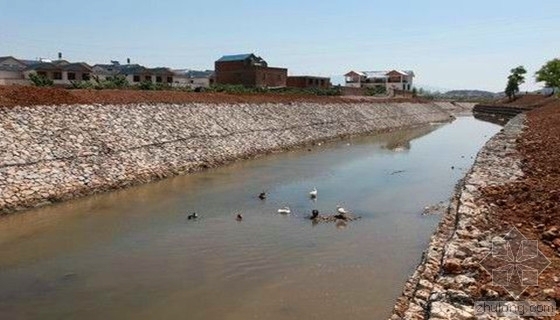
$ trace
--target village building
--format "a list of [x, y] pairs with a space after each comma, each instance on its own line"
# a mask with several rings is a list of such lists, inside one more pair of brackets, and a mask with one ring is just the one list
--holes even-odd
[[308, 76], [288, 76], [287, 81], [287, 86], [294, 88], [308, 88], [327, 89], [332, 86], [330, 78], [326, 77]]
[[72, 63], [61, 59], [52, 61], [50, 60], [23, 60], [9, 56], [7, 57], [0, 57], [0, 84], [17, 84], [26, 85], [31, 84], [30, 77], [31, 74], [37, 74], [53, 81], [54, 85], [63, 86], [70, 86], [73, 81], [88, 81], [91, 77], [92, 70], [88, 64], [82, 62], [78, 63]]
[[122, 65], [117, 61], [111, 61], [111, 64], [97, 64], [92, 67], [94, 75], [99, 81], [103, 80], [107, 80], [115, 76], [124, 76], [130, 85], [139, 84], [142, 82], [150, 82], [170, 85], [173, 84], [174, 73], [168, 68], [163, 67], [153, 68], [148, 68], [138, 64], [126, 64]]
[[392, 91], [396, 90], [403, 91], [411, 91], [413, 87], [413, 79], [415, 76], [414, 72], [409, 70], [405, 71], [401, 70], [391, 70], [389, 71], [351, 71], [345, 74], [345, 86], [357, 88], [366, 88], [383, 87], [388, 91]]
[[248, 87], [260, 87], [273, 88], [286, 87], [287, 81], [287, 68], [279, 68], [269, 67], [267, 62], [263, 59], [253, 54], [240, 54], [236, 55], [225, 55], [215, 62], [215, 78], [217, 84], [221, 84], [242, 85]]
[[26, 84], [28, 81], [24, 79], [22, 71], [29, 66], [24, 62], [11, 56], [6, 56], [4, 57], [0, 57], [0, 85], [19, 84]]
[[54, 85], [63, 86], [71, 86], [73, 81], [88, 81], [91, 79], [92, 69], [87, 63], [71, 63], [65, 60], [56, 60], [51, 62], [41, 62], [35, 63], [27, 67], [23, 72], [24, 78], [29, 80], [30, 74], [34, 73], [40, 76], [44, 77], [53, 81]]
[[173, 86], [176, 87], [188, 87], [192, 89], [208, 88], [214, 84], [214, 70], [207, 70], [201, 71], [186, 69], [182, 69], [180, 70], [173, 70], [174, 77]]

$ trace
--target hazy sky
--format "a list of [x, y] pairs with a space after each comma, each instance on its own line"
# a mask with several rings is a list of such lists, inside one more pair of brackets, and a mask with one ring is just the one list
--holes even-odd
[[533, 74], [547, 60], [560, 56], [560, 0], [487, 0], [453, 1], [449, 0], [399, 1], [352, 0], [280, 0], [276, 1], [234, 0], [89, 0], [0, 0], [0, 54], [33, 59], [38, 57], [55, 58], [60, 50], [66, 59], [73, 61], [85, 61], [91, 64], [131, 58], [132, 62], [154, 67], [212, 69], [214, 61], [224, 54], [246, 53], [253, 52], [265, 58], [271, 66], [289, 67], [289, 74], [341, 75], [350, 70], [411, 69], [417, 73], [416, 83], [449, 89], [478, 89], [502, 91], [510, 68], [523, 64], [529, 71], [528, 83], [521, 90], [535, 89]]

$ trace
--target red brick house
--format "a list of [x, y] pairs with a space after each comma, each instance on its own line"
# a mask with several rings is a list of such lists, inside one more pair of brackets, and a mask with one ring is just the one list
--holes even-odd
[[248, 87], [266, 87], [271, 88], [286, 87], [287, 77], [287, 68], [277, 68], [269, 67], [265, 60], [253, 54], [240, 54], [238, 55], [225, 55], [215, 62], [215, 80], [217, 84], [225, 84], [242, 85]]
[[332, 85], [330, 81], [330, 78], [326, 77], [306, 76], [289, 76], [287, 80], [287, 86], [294, 88], [318, 88], [327, 89], [331, 87]]

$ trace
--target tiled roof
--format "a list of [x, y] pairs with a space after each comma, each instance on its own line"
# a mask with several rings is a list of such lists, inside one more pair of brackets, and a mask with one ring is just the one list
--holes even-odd
[[37, 60], [33, 60], [19, 59], [17, 60], [28, 66], [29, 66], [36, 64], [41, 62]]
[[13, 59], [18, 60], [12, 56], [1, 56], [0, 58], [0, 62], [5, 61], [3, 60], [11, 59], [9, 58]]
[[54, 63], [46, 62], [38, 62], [27, 67], [25, 70], [61, 70], [61, 68], [60, 67], [53, 64]]
[[118, 64], [97, 64], [92, 67], [96, 69], [96, 73], [101, 74], [113, 75], [114, 74], [126, 74], [124, 75], [132, 74], [147, 73], [151, 71], [145, 67], [138, 64], [116, 65]]
[[22, 68], [17, 66], [9, 65], [0, 65], [0, 70], [5, 71], [17, 72], [21, 72], [22, 70]]
[[4, 65], [5, 68], [2, 70], [8, 71], [8, 69], [13, 70], [18, 69], [16, 70], [23, 71], [21, 70], [25, 69], [25, 62], [16, 58], [12, 56], [2, 56], [4, 57], [0, 57], [0, 63], [2, 63], [6, 61], [11, 59], [15, 61], [18, 64], [16, 65], [10, 65], [8, 66]]
[[229, 55], [225, 55], [221, 57], [221, 58], [216, 61], [220, 62], [241, 61], [245, 60], [251, 57], [252, 56], [254, 56], [255, 55], [251, 53], [249, 54], [243, 54]]
[[368, 78], [387, 78], [387, 71], [363, 71], [362, 73]]
[[71, 63], [61, 66], [60, 66], [62, 70], [69, 71], [70, 71], [91, 72], [92, 70], [90, 66], [87, 64], [82, 62], [80, 63]]
[[414, 76], [414, 72], [410, 70], [404, 70], [406, 71], [393, 69], [393, 70], [370, 71], [366, 71], [360, 72], [368, 78], [388, 78], [387, 74], [393, 71], [395, 71], [403, 75], [405, 75]]
[[171, 69], [170, 69], [166, 67], [155, 67], [157, 68], [153, 68], [147, 69], [147, 71], [152, 72], [158, 74], [167, 74], [172, 73]]

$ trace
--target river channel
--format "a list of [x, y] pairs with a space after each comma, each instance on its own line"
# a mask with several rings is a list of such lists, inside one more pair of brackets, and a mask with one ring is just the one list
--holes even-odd
[[[380, 319], [387, 318], [409, 275], [413, 272], [441, 215], [422, 215], [423, 207], [448, 201], [458, 180], [469, 170], [479, 149], [501, 127], [470, 117], [461, 117], [449, 124], [437, 124], [384, 134], [347, 139], [243, 161], [197, 173], [36, 209], [0, 218], [0, 319]], [[333, 214], [339, 204], [362, 218], [345, 224], [324, 223], [314, 224], [306, 217], [316, 208], [323, 214]], [[278, 215], [277, 209], [289, 205], [292, 215]], [[316, 186], [319, 198], [311, 200], [308, 194]], [[199, 219], [187, 220], [187, 213], [198, 212]], [[264, 201], [256, 197], [263, 190], [269, 195]], [[243, 215], [241, 223], [234, 219], [237, 211]]]

